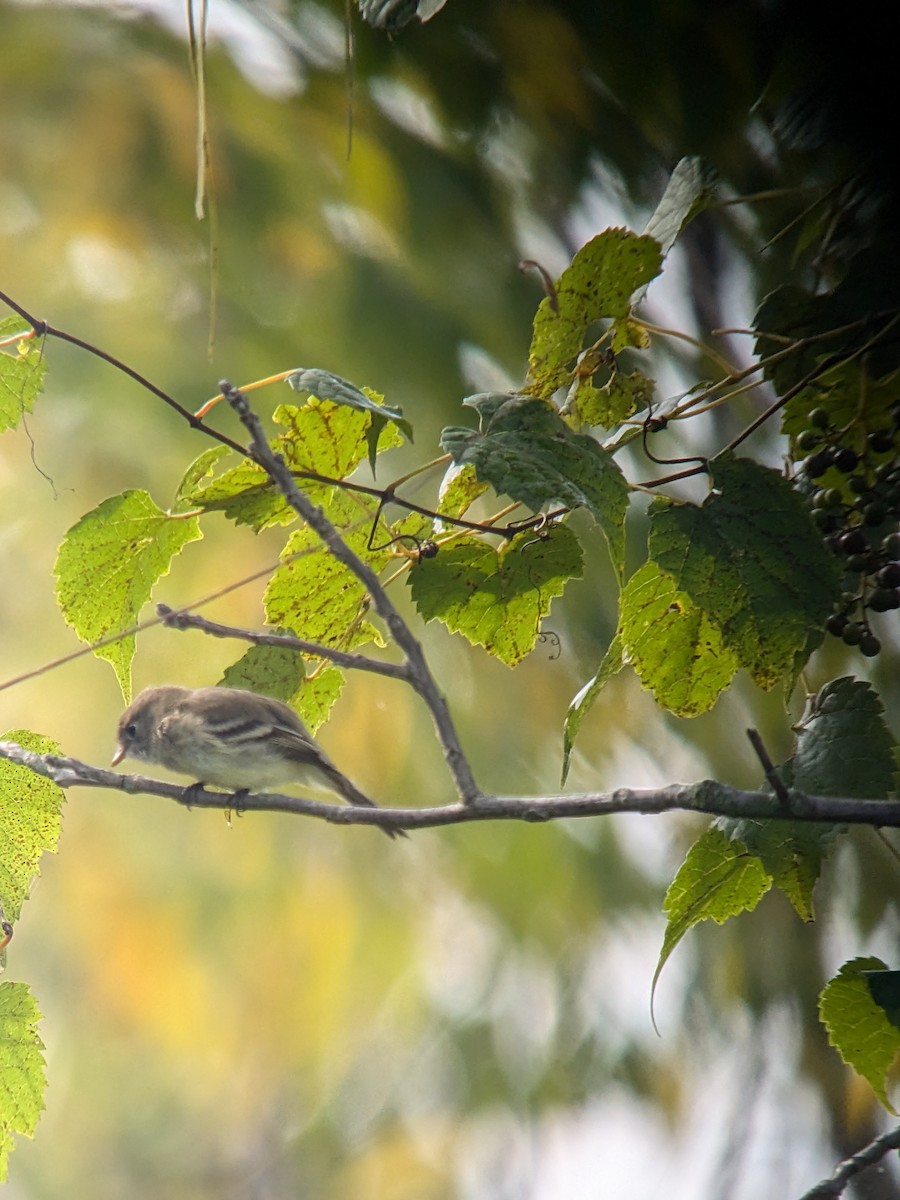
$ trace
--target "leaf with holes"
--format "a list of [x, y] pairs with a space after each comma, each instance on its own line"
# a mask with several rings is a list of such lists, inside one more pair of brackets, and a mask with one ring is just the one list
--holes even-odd
[[822, 626], [839, 593], [836, 563], [810, 519], [802, 499], [779, 473], [726, 453], [711, 464], [716, 491], [700, 506], [657, 499], [650, 508], [649, 557], [671, 575], [677, 587], [720, 628], [723, 642], [762, 687], [771, 688], [782, 676], [795, 669], [797, 652], [806, 645], [810, 627]]
[[615, 461], [592, 437], [574, 432], [549, 403], [530, 396], [489, 393], [468, 398], [465, 403], [479, 411], [481, 430], [453, 426], [442, 431], [441, 444], [457, 464], [472, 464], [479, 479], [488, 482], [495, 490], [525, 504], [536, 512], [546, 506], [587, 507], [599, 522], [607, 540], [615, 570], [621, 578], [624, 559], [624, 523], [629, 491], [627, 482]]
[[477, 538], [461, 540], [442, 550], [435, 559], [419, 561], [408, 574], [412, 597], [423, 620], [436, 619], [512, 667], [533, 650], [553, 598], [561, 595], [569, 579], [582, 575], [582, 553], [576, 536], [564, 526], [553, 525], [542, 538], [529, 531], [519, 535], [498, 551]]
[[[174, 517], [160, 509], [146, 491], [134, 489], [109, 498], [87, 514], [69, 530], [59, 548], [55, 568], [58, 604], [65, 618], [84, 642], [96, 642], [134, 627], [157, 581], [170, 570], [172, 559], [190, 542], [202, 537], [197, 517]], [[126, 701], [131, 699], [131, 665], [135, 644], [134, 633], [129, 633], [107, 645], [95, 648], [95, 654], [112, 665]]]
[[[15, 349], [8, 345], [0, 349], [0, 431], [16, 428], [23, 415], [32, 411], [35, 400], [42, 390], [46, 371], [46, 364], [41, 340], [21, 338], [15, 342]], [[23, 322], [21, 318], [14, 316], [0, 321], [0, 341], [23, 331]]]
[[43, 1098], [46, 1088], [44, 1048], [36, 1028], [42, 1015], [30, 990], [24, 983], [4, 982], [0, 987], [0, 1181], [6, 1181], [9, 1154], [14, 1147], [13, 1133], [32, 1136], [44, 1105]]
[[529, 391], [545, 399], [570, 381], [573, 364], [582, 347], [588, 328], [602, 318], [624, 320], [630, 311], [632, 294], [659, 274], [662, 258], [659, 243], [652, 238], [621, 228], [610, 228], [596, 236], [578, 251], [557, 282], [554, 296], [542, 299], [536, 314], [529, 357]]

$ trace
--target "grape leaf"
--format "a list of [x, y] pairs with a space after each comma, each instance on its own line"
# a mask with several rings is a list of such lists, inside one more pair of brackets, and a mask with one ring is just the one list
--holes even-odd
[[866, 980], [872, 997], [885, 1014], [888, 1021], [900, 1032], [900, 971], [875, 969], [862, 972]]
[[[794, 754], [780, 771], [788, 785], [810, 794], [886, 798], [893, 786], [894, 770], [893, 740], [883, 720], [881, 703], [869, 683], [844, 677], [826, 684], [812, 701], [807, 714], [797, 727]], [[820, 873], [822, 861], [841, 829], [833, 824], [776, 820], [731, 820], [723, 817], [717, 823], [760, 859], [772, 876], [774, 885], [784, 892], [803, 921], [814, 919], [813, 890]]]
[[652, 379], [638, 371], [628, 374], [616, 369], [604, 385], [599, 387], [586, 380], [578, 385], [569, 404], [577, 421], [588, 425], [609, 428], [619, 424], [640, 409], [646, 408], [653, 398], [655, 384]]
[[628, 485], [618, 465], [593, 438], [573, 431], [550, 404], [530, 396], [488, 393], [468, 398], [465, 403], [480, 412], [481, 430], [449, 426], [442, 431], [441, 444], [457, 464], [472, 464], [480, 480], [489, 482], [499, 494], [505, 494], [537, 511], [546, 506], [587, 507], [597, 519], [607, 539], [613, 564], [621, 579], [624, 557], [624, 523], [628, 500]]
[[328, 717], [334, 705], [340, 697], [346, 680], [344, 672], [335, 665], [324, 666], [319, 664], [316, 670], [308, 674], [301, 687], [291, 702], [312, 733], [318, 730]]
[[[273, 412], [273, 421], [284, 429], [271, 445], [293, 471], [325, 476], [328, 481], [347, 479], [365, 458], [364, 444], [372, 428], [372, 412], [312, 398], [304, 406], [281, 405]], [[200, 507], [209, 511], [220, 510], [237, 524], [247, 524], [257, 531], [276, 524], [289, 524], [297, 519], [297, 514], [261, 466], [249, 459], [242, 460], [216, 477], [210, 479], [221, 456], [221, 447], [203, 453], [189, 468], [178, 490], [176, 502], [179, 508]], [[325, 503], [331, 483], [301, 477], [297, 483], [315, 503]], [[400, 444], [399, 435], [390, 433], [381, 439], [381, 451]]]
[[[305, 663], [300, 651], [285, 646], [251, 645], [241, 658], [226, 668], [219, 686], [245, 689], [263, 694], [290, 704], [305, 678]], [[278, 633], [291, 633], [285, 630], [273, 630]]]
[[844, 964], [837, 975], [827, 983], [819, 997], [819, 1012], [830, 1041], [845, 1062], [868, 1081], [885, 1108], [897, 1115], [887, 1096], [886, 1078], [900, 1051], [900, 1031], [891, 1021], [880, 1004], [874, 999], [868, 980], [868, 973], [886, 970], [885, 964], [876, 957], [859, 957]]
[[[843, 431], [840, 440], [841, 446], [851, 446], [868, 458], [878, 460], [867, 442], [867, 433], [880, 428], [890, 429], [892, 424], [892, 408], [897, 398], [896, 375], [892, 374], [883, 379], [874, 379], [859, 362], [841, 363], [822, 375], [811, 385], [790, 398], [782, 410], [782, 431], [792, 438], [809, 427], [808, 411], [815, 408], [824, 408], [834, 429]], [[846, 482], [847, 476], [835, 471], [834, 480]]]
[[[134, 489], [109, 498], [80, 519], [67, 533], [59, 548], [54, 570], [57, 578], [57, 600], [64, 617], [83, 641], [95, 642], [132, 627], [158, 579], [168, 572], [173, 558], [188, 543], [203, 537], [196, 517], [173, 517], [159, 509], [147, 492]], [[126, 702], [131, 699], [131, 665], [135, 643], [133, 632], [97, 649], [93, 652], [113, 666]]]
[[762, 820], [720, 818], [714, 823], [749, 852], [759, 859], [772, 881], [787, 897], [802, 920], [809, 922], [814, 919], [813, 890], [819, 876], [823, 857], [837, 833], [833, 826], [820, 823], [796, 822], [776, 819]]
[[566, 526], [554, 525], [539, 539], [531, 532], [522, 533], [498, 551], [478, 538], [464, 539], [442, 550], [435, 559], [421, 559], [408, 574], [412, 597], [423, 620], [438, 619], [452, 631], [460, 633], [474, 644], [480, 645], [509, 666], [514, 666], [533, 649], [553, 597], [560, 595], [569, 579], [582, 573], [582, 556], [578, 540]]
[[227, 668], [220, 682], [220, 686], [244, 688], [278, 699], [294, 708], [313, 733], [321, 726], [341, 692], [344, 681], [343, 672], [336, 667], [319, 665], [318, 669], [307, 675], [307, 663], [299, 651], [287, 647], [254, 645], [236, 662]]
[[561, 785], [565, 784], [569, 769], [572, 750], [581, 725], [606, 682], [621, 670], [624, 664], [623, 650], [621, 637], [617, 634], [611, 643], [596, 674], [579, 691], [570, 703], [565, 720]]
[[308, 369], [298, 368], [287, 377], [286, 382], [297, 392], [317, 397], [368, 415], [369, 419], [365, 432], [370, 466], [374, 475], [381, 434], [388, 422], [392, 422], [395, 426], [409, 441], [413, 440], [412, 428], [408, 420], [403, 417], [401, 408], [388, 406], [383, 403], [383, 398], [368, 390], [360, 390], [348, 381], [327, 371], [315, 368]]
[[13, 1133], [32, 1135], [44, 1106], [43, 1097], [46, 1088], [43, 1045], [36, 1029], [41, 1015], [31, 991], [24, 983], [4, 982], [0, 987], [0, 1181], [6, 1181], [9, 1155], [14, 1146]]
[[204, 505], [205, 481], [212, 477], [217, 466], [225, 457], [234, 454], [226, 445], [216, 445], [202, 452], [187, 468], [176, 490], [172, 507], [173, 511], [182, 511]]
[[651, 998], [664, 965], [678, 943], [693, 926], [709, 918], [721, 925], [728, 919], [742, 912], [751, 911], [771, 886], [772, 878], [759, 858], [740, 843], [715, 826], [711, 826], [692, 846], [667, 891], [663, 906], [668, 922], [651, 989]]
[[[368, 605], [366, 588], [354, 573], [330, 552], [315, 532], [305, 526], [292, 532], [282, 552], [281, 563], [269, 580], [264, 596], [266, 619], [268, 624], [293, 629], [300, 638], [348, 650], [367, 642], [384, 644], [380, 632], [364, 618]], [[390, 561], [390, 551], [370, 551], [367, 545], [375, 506], [334, 488], [325, 511], [351, 549], [377, 573]]]
[[529, 359], [529, 390], [536, 396], [546, 398], [570, 380], [572, 364], [580, 351], [588, 327], [601, 318], [625, 319], [630, 311], [632, 293], [658, 275], [662, 264], [660, 246], [652, 237], [642, 236], [622, 228], [610, 228], [599, 234], [579, 250], [556, 284], [554, 295], [541, 301], [535, 317]]
[[658, 703], [679, 717], [690, 717], [709, 710], [723, 689], [729, 685], [738, 668], [738, 658], [724, 642], [719, 627], [677, 587], [673, 578], [651, 561], [644, 564], [628, 581], [621, 597], [619, 631], [626, 661], [631, 663], [645, 687], [653, 693]]
[[657, 499], [651, 507], [650, 557], [674, 578], [677, 587], [721, 629], [723, 641], [762, 688], [770, 688], [795, 665], [795, 655], [806, 642], [809, 628], [823, 623], [838, 596], [837, 566], [810, 519], [803, 502], [788, 482], [777, 472], [729, 454], [720, 455], [712, 464], [716, 489], [701, 506]]
[[[459, 465], [451, 463], [444, 475], [439, 486], [438, 495], [440, 512], [449, 516], [460, 517], [466, 512], [473, 502], [487, 490], [490, 485], [478, 479], [475, 469], [470, 465]], [[439, 530], [442, 526], [439, 521], [435, 523]]]
[[[7, 347], [0, 349], [0, 431], [16, 428], [23, 414], [31, 412], [36, 399], [42, 390], [46, 371], [42, 342], [37, 339], [22, 339], [16, 342], [14, 351]], [[22, 332], [23, 321], [17, 315], [0, 320], [0, 340]]]
[[644, 234], [653, 238], [659, 243], [663, 257], [667, 255], [677, 238], [689, 222], [714, 199], [714, 186], [717, 176], [715, 169], [701, 158], [696, 156], [689, 156], [681, 159], [674, 168], [663, 194], [645, 228]]
[[895, 775], [894, 740], [883, 718], [883, 707], [877, 694], [868, 682], [842, 677], [823, 685], [798, 726], [792, 765], [794, 787], [808, 794], [887, 799], [894, 789]]
[[[0, 908], [10, 922], [15, 922], [28, 895], [42, 854], [46, 851], [55, 852], [61, 829], [61, 814], [64, 791], [50, 780], [22, 765], [0, 758]], [[23, 730], [15, 730], [3, 735], [4, 739], [41, 754], [59, 753], [59, 746], [48, 738]]]

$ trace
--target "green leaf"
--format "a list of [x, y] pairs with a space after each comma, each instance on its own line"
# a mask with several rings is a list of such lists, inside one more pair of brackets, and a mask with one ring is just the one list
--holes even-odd
[[366, 433], [370, 466], [374, 475], [380, 436], [387, 423], [392, 422], [409, 441], [413, 440], [412, 427], [402, 414], [402, 408], [385, 406], [382, 397], [367, 389], [361, 390], [347, 380], [321, 369], [306, 369], [300, 368], [290, 374], [286, 381], [295, 391], [333, 402], [368, 415], [369, 421]]
[[[57, 578], [57, 598], [62, 614], [83, 641], [96, 642], [134, 626], [157, 581], [169, 571], [173, 557], [188, 543], [202, 537], [197, 518], [173, 517], [159, 509], [147, 492], [135, 489], [106, 499], [70, 529], [60, 545], [54, 570]], [[107, 645], [95, 648], [95, 653], [113, 666], [126, 701], [131, 700], [131, 666], [135, 642], [133, 632]]]
[[568, 580], [582, 573], [582, 556], [578, 540], [567, 527], [555, 524], [540, 538], [532, 532], [522, 533], [498, 551], [478, 538], [464, 539], [444, 549], [433, 559], [420, 560], [408, 574], [412, 597], [423, 620], [438, 619], [452, 631], [460, 633], [474, 644], [480, 645], [509, 666], [514, 666], [533, 649], [553, 598], [562, 593]]
[[588, 425], [610, 428], [619, 424], [640, 409], [646, 408], [653, 398], [655, 381], [638, 371], [628, 374], [615, 370], [605, 385], [598, 387], [587, 381], [579, 385], [570, 406], [577, 420]]
[[216, 468], [224, 458], [235, 453], [226, 446], [216, 445], [202, 452], [190, 465], [181, 480], [175, 494], [172, 507], [173, 512], [205, 505], [207, 481], [213, 477]]
[[900, 1032], [900, 971], [894, 970], [867, 970], [863, 972], [873, 999], [884, 1012], [888, 1021]]
[[43, 1097], [46, 1089], [43, 1046], [36, 1027], [42, 1016], [27, 984], [15, 982], [4, 982], [0, 987], [0, 1181], [6, 1181], [9, 1154], [14, 1147], [13, 1133], [32, 1136], [44, 1105]]
[[570, 765], [571, 755], [575, 740], [582, 724], [597, 696], [608, 680], [620, 671], [624, 664], [623, 650], [620, 636], [616, 635], [609, 647], [595, 676], [584, 685], [570, 703], [564, 725], [563, 758], [561, 776], [561, 785], [565, 784]]
[[[298, 691], [306, 675], [304, 659], [299, 651], [286, 647], [266, 645], [252, 645], [239, 660], [227, 667], [219, 684], [224, 687], [245, 689], [274, 698], [289, 704]], [[279, 634], [291, 632], [284, 630], [273, 630]]]
[[[316, 503], [325, 504], [334, 480], [343, 480], [353, 473], [366, 456], [366, 445], [373, 421], [370, 411], [347, 407], [313, 397], [303, 406], [281, 405], [273, 412], [273, 421], [285, 430], [271, 444], [294, 472], [323, 476], [328, 482], [300, 477], [297, 485]], [[237, 524], [247, 524], [257, 531], [276, 524], [289, 524], [297, 520], [297, 514], [261, 466], [249, 459], [244, 459], [209, 482], [220, 457], [220, 447], [205, 452], [191, 465], [178, 491], [178, 507], [200, 507], [209, 511], [220, 510]], [[381, 450], [400, 444], [399, 434], [389, 432], [381, 441]]]
[[651, 691], [659, 704], [678, 716], [689, 717], [708, 711], [733, 678], [739, 666], [736, 656], [724, 641], [719, 627], [677, 587], [673, 578], [650, 560], [630, 578], [622, 594], [620, 606], [619, 632], [626, 659], [634, 668], [644, 686]]
[[871, 685], [864, 681], [842, 676], [824, 685], [812, 702], [798, 727], [792, 765], [794, 787], [808, 794], [887, 799], [894, 789], [896, 767], [894, 754], [895, 742], [884, 720], [881, 701]]
[[783, 674], [794, 668], [797, 651], [806, 644], [809, 628], [823, 624], [839, 593], [836, 563], [811, 521], [802, 499], [779, 473], [727, 453], [713, 461], [715, 490], [701, 506], [658, 500], [651, 505], [650, 557], [673, 577], [677, 586], [720, 627], [724, 644], [732, 650], [762, 688], [771, 688]]
[[478, 410], [482, 421], [481, 431], [456, 427], [444, 428], [440, 443], [457, 464], [470, 464], [475, 468], [478, 478], [491, 484], [498, 493], [508, 495], [537, 511], [545, 506], [587, 507], [599, 522], [607, 539], [614, 568], [621, 579], [624, 559], [624, 523], [628, 500], [628, 485], [618, 465], [593, 438], [574, 432], [550, 404], [529, 396], [489, 393], [470, 398], [465, 403]]
[[[451, 463], [441, 481], [438, 492], [438, 510], [443, 514], [454, 517], [462, 517], [474, 501], [484, 493], [490, 485], [478, 479], [474, 466]], [[441, 522], [434, 523], [440, 527]]]
[[775, 819], [759, 820], [720, 818], [714, 823], [739, 844], [759, 859], [772, 881], [787, 897], [802, 920], [808, 922], [814, 920], [813, 891], [821, 870], [822, 860], [835, 836], [835, 826], [818, 823], [795, 822]]
[[[864, 350], [867, 370], [876, 379], [885, 378], [900, 366], [896, 341], [891, 337], [874, 337], [871, 323], [860, 320], [860, 313], [879, 314], [891, 313], [900, 305], [900, 282], [895, 271], [886, 270], [879, 251], [871, 246], [856, 254], [834, 291], [813, 294], [788, 284], [765, 297], [753, 321], [756, 336], [755, 353], [759, 359], [777, 355], [777, 361], [764, 364], [765, 375], [780, 395], [799, 382], [833, 353], [850, 360]], [[785, 355], [786, 342], [795, 343]]]
[[197, 475], [193, 487], [181, 487], [175, 501], [179, 508], [200, 508], [206, 511], [220, 511], [237, 525], [248, 525], [256, 531], [278, 524], [290, 524], [298, 519], [298, 515], [271, 481], [263, 468], [247, 458], [207, 482], [199, 474], [203, 455], [189, 469], [188, 475]]
[[[291, 629], [304, 639], [347, 650], [368, 642], [383, 644], [383, 639], [375, 627], [365, 619], [368, 603], [366, 588], [353, 572], [328, 551], [317, 534], [305, 526], [292, 532], [282, 552], [280, 565], [269, 580], [264, 597], [267, 624]], [[377, 573], [390, 561], [390, 551], [370, 551], [367, 547], [375, 505], [333, 488], [326, 513], [351, 549]]]
[[543, 298], [536, 313], [529, 357], [529, 389], [537, 396], [547, 398], [570, 380], [572, 364], [580, 351], [589, 326], [602, 318], [625, 319], [630, 311], [632, 293], [658, 275], [661, 267], [660, 246], [652, 237], [641, 236], [623, 228], [611, 228], [598, 235], [579, 250], [556, 284], [555, 296]]
[[[13, 349], [6, 345], [0, 352], [0, 432], [17, 427], [23, 414], [31, 412], [36, 398], [43, 389], [46, 366], [42, 340], [22, 338]], [[0, 340], [22, 332], [23, 320], [16, 315], [0, 321]]]
[[[243, 688], [278, 699], [295, 709], [313, 733], [321, 726], [340, 694], [344, 683], [344, 673], [336, 667], [319, 662], [318, 669], [307, 675], [307, 662], [300, 652], [286, 647], [260, 645], [251, 647], [239, 660], [227, 668], [220, 682], [220, 686]], [[292, 631], [278, 630], [279, 633]]]
[[[866, 368], [858, 362], [843, 362], [820, 376], [815, 382], [790, 398], [782, 410], [782, 431], [792, 439], [809, 427], [808, 413], [815, 408], [824, 409], [828, 415], [831, 428], [842, 431], [839, 444], [855, 449], [869, 460], [868, 465], [891, 456], [891, 450], [879, 455], [873, 452], [867, 441], [867, 435], [876, 429], [891, 429], [893, 418], [892, 409], [897, 399], [897, 379], [893, 373], [883, 379], [873, 379]], [[847, 476], [837, 471], [828, 475], [828, 485], [846, 483]]]
[[898, 1115], [888, 1098], [886, 1087], [887, 1076], [900, 1050], [900, 1030], [889, 1019], [881, 1005], [874, 999], [868, 980], [868, 972], [886, 970], [885, 964], [880, 959], [859, 957], [844, 964], [837, 975], [826, 984], [819, 998], [819, 1013], [828, 1033], [829, 1040], [844, 1061], [868, 1082], [885, 1108]]
[[722, 830], [712, 826], [693, 844], [666, 893], [663, 908], [668, 920], [662, 948], [653, 979], [652, 991], [669, 956], [686, 933], [698, 923], [710, 919], [721, 925], [728, 919], [746, 911], [752, 911], [771, 886], [772, 878], [759, 858]]
[[[893, 787], [894, 771], [893, 739], [883, 720], [880, 699], [868, 683], [844, 677], [825, 685], [809, 706], [809, 711], [797, 728], [794, 755], [781, 771], [789, 785], [809, 794], [887, 798]], [[821, 870], [822, 861], [842, 829], [834, 824], [773, 820], [731, 820], [723, 817], [716, 823], [758, 857], [804, 921], [813, 920], [813, 890]]]
[[[329, 400], [312, 397], [302, 406], [280, 405], [273, 414], [273, 420], [286, 430], [273, 444], [293, 470], [317, 473], [332, 479], [344, 479], [351, 475], [366, 457], [364, 446], [369, 442], [374, 427], [383, 428], [384, 421], [379, 422], [380, 414], [385, 410], [374, 393], [368, 393], [376, 399], [366, 399], [366, 408], [351, 407]], [[395, 429], [387, 429], [380, 441], [380, 450], [386, 450], [403, 444]], [[305, 487], [313, 481], [304, 481]]]
[[293, 697], [291, 702], [311, 732], [315, 733], [328, 718], [334, 705], [340, 697], [346, 681], [345, 673], [335, 665], [324, 666], [320, 664], [317, 669], [307, 676], [297, 694]]
[[712, 166], [697, 156], [683, 157], [676, 165], [662, 196], [643, 233], [659, 242], [663, 257], [667, 255], [677, 238], [689, 222], [712, 202], [717, 174]]
[[[61, 829], [61, 814], [64, 791], [50, 780], [21, 765], [0, 758], [0, 904], [7, 920], [14, 923], [29, 892], [42, 854], [46, 851], [55, 852]], [[59, 753], [59, 745], [48, 738], [23, 730], [15, 730], [3, 735], [3, 740], [13, 741], [26, 749], [42, 754]]]

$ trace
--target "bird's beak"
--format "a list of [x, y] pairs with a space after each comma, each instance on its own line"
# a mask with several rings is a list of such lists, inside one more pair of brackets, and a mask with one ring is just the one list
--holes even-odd
[[116, 751], [111, 761], [111, 765], [115, 766], [119, 764], [125, 756], [126, 752], [124, 745], [118, 744], [116, 750]]

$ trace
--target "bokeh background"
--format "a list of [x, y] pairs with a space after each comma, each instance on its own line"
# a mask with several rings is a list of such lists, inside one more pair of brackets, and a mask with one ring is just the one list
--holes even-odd
[[[377, 833], [264, 814], [232, 821], [161, 800], [80, 789], [68, 793], [59, 855], [47, 858], [8, 953], [7, 977], [29, 981], [42, 1008], [50, 1090], [35, 1142], [21, 1141], [11, 1161], [10, 1197], [183, 1200], [308, 1197], [324, 1200], [764, 1199], [799, 1195], [883, 1126], [870, 1090], [842, 1068], [815, 1021], [815, 994], [846, 957], [897, 954], [897, 864], [869, 831], [855, 833], [826, 871], [816, 926], [806, 929], [777, 895], [726, 928], [694, 931], [664, 970], [651, 1026], [649, 988], [664, 929], [660, 900], [698, 825], [686, 817], [459, 827], [393, 845]], [[822, 30], [799, 5], [451, 1], [432, 22], [389, 38], [354, 21], [354, 58], [347, 70], [343, 3], [211, 2], [206, 66], [215, 220], [196, 220], [196, 100], [181, 4], [152, 0], [145, 4], [0, 4], [0, 288], [37, 315], [113, 353], [193, 409], [213, 394], [222, 375], [243, 384], [295, 366], [325, 367], [402, 405], [416, 438], [379, 468], [396, 475], [435, 455], [441, 427], [465, 422], [464, 395], [522, 381], [540, 282], [518, 265], [531, 258], [556, 275], [586, 238], [613, 223], [642, 228], [679, 157], [700, 152], [718, 168], [726, 196], [827, 183], [878, 142], [854, 30]], [[144, 486], [164, 508], [204, 440], [140, 387], [89, 355], [52, 340], [46, 393], [18, 430], [0, 439], [0, 676], [9, 681], [77, 648], [54, 603], [53, 561], [64, 532], [105, 496]], [[514, 673], [437, 627], [419, 630], [483, 787], [507, 793], [557, 790], [565, 708], [600, 660], [615, 626], [615, 588], [600, 535], [578, 518], [592, 552], [584, 580], [572, 585], [547, 622], [560, 644], [542, 644]], [[713, 776], [741, 786], [758, 782], [743, 729], [756, 724], [776, 760], [790, 752], [783, 701], [739, 680], [708, 715], [688, 723], [666, 720], [627, 672], [608, 686], [580, 737], [570, 787], [646, 786]], [[715, 327], [747, 327], [760, 296], [790, 274], [796, 242], [776, 235], [804, 207], [795, 192], [768, 205], [721, 208], [697, 221], [649, 295], [650, 318], [701, 337]], [[437, 804], [453, 796], [427, 717], [406, 690], [383, 680], [352, 677], [321, 739], [345, 769], [384, 803]], [[34, 728], [80, 758], [106, 765], [122, 700], [109, 666], [85, 656], [0, 691], [2, 728]], [[277, 561], [278, 531], [256, 536], [213, 515], [153, 597], [177, 608]], [[244, 647], [154, 628], [139, 638], [134, 683], [214, 683]], [[771, 137], [773, 111], [806, 84], [828, 136], [788, 152]], [[671, 438], [672, 453], [719, 446], [767, 402], [760, 392]], [[810, 686], [848, 670], [874, 679], [895, 719], [899, 676], [889, 654], [873, 664], [826, 649]], [[712, 369], [684, 348], [652, 358], [663, 397]], [[209, 618], [259, 627], [262, 580], [205, 606]], [[897, 1172], [869, 1174], [863, 1196], [896, 1196]], [[785, 446], [766, 429], [751, 449], [776, 465]], [[738, 362], [749, 360], [750, 340], [737, 334], [716, 343]], [[255, 394], [263, 414], [290, 395], [273, 388]], [[642, 533], [639, 510], [629, 529], [636, 562]]]

